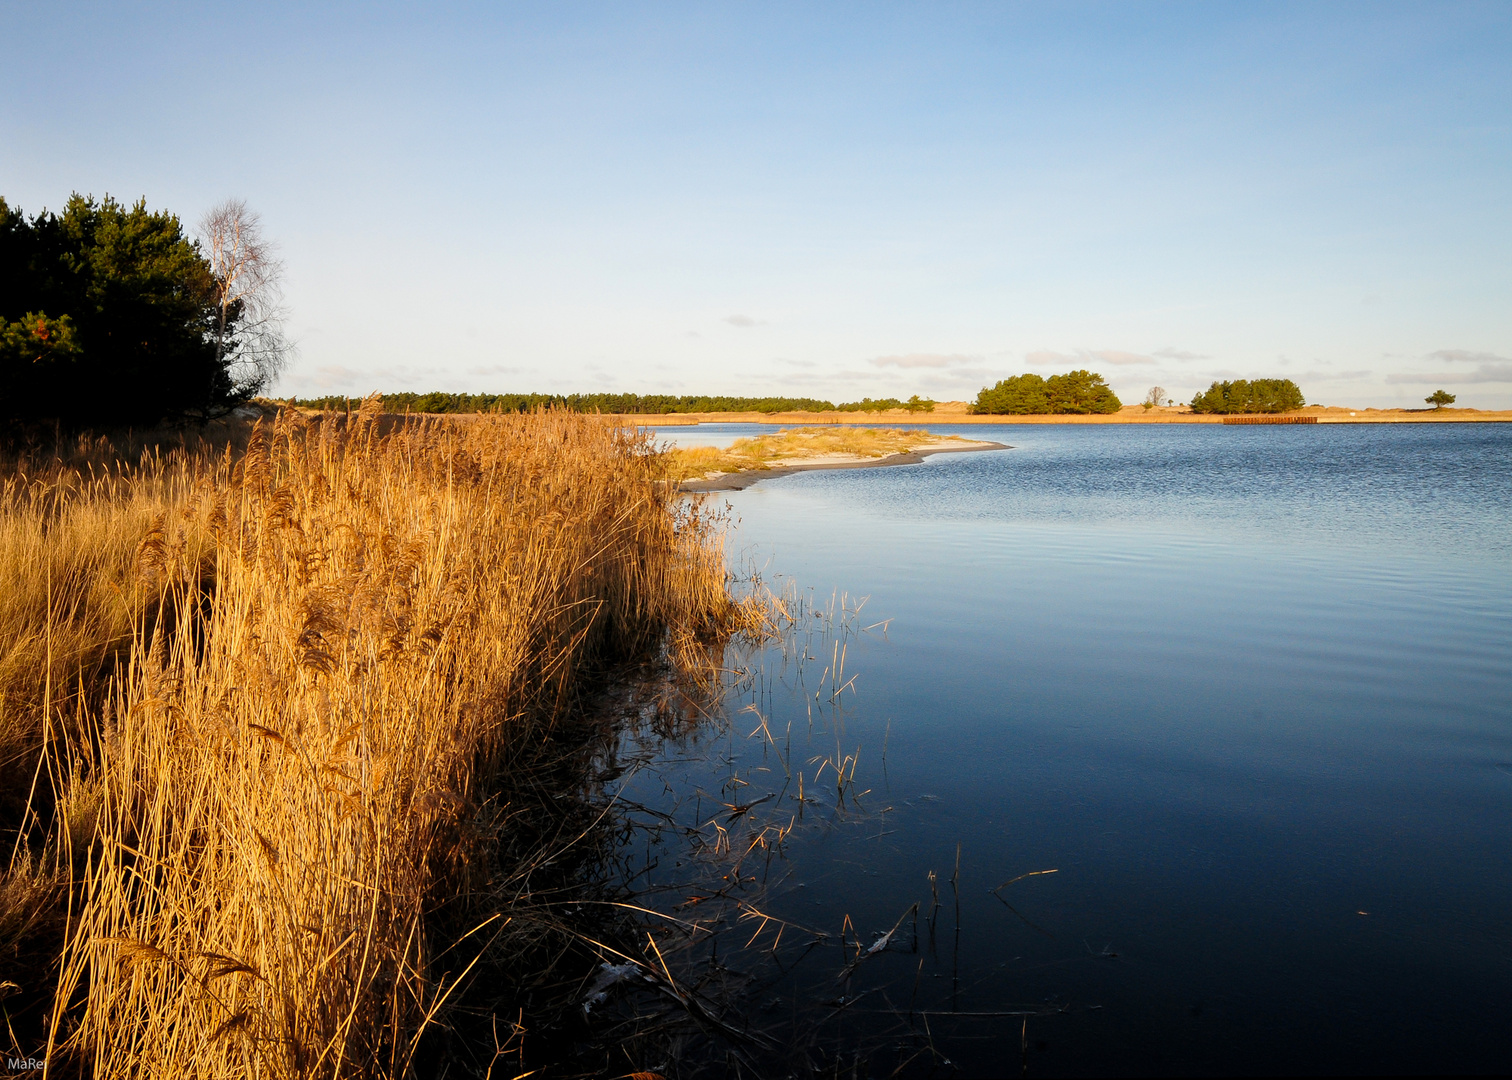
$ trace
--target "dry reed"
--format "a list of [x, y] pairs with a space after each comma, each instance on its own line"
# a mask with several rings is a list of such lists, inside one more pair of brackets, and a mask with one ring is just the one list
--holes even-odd
[[[37, 1042], [18, 1033], [47, 1006], [49, 970], [62, 940], [67, 852], [82, 850], [93, 830], [90, 816], [95, 793], [86, 785], [74, 786], [43, 768], [45, 744], [76, 745], [105, 696], [111, 678], [131, 646], [134, 625], [157, 616], [146, 607], [156, 596], [135, 581], [136, 550], [155, 520], [182, 502], [190, 488], [183, 449], [167, 458], [149, 454], [128, 468], [119, 460], [118, 445], [85, 437], [9, 449], [0, 478], [0, 779], [0, 989], [10, 1047]], [[53, 832], [55, 799], [78, 800], [69, 813], [72, 831]], [[69, 755], [52, 755], [54, 766]]]
[[425, 1032], [443, 1021], [476, 962], [511, 933], [510, 900], [529, 892], [528, 868], [500, 864], [516, 810], [497, 801], [501, 775], [579, 704], [582, 684], [613, 662], [668, 648], [690, 662], [709, 659], [708, 641], [759, 615], [730, 601], [718, 529], [669, 493], [663, 460], [642, 440], [598, 419], [561, 413], [396, 422], [379, 418], [373, 402], [355, 416], [306, 417], [290, 411], [258, 427], [244, 453], [178, 456], [129, 478], [102, 479], [65, 497], [11, 485], [0, 540], [0, 569], [16, 582], [33, 567], [26, 598], [0, 607], [7, 717], [19, 752], [46, 743], [44, 785], [59, 795], [49, 843], [17, 854], [9, 881], [43, 880], [37, 860], [51, 858], [57, 877], [76, 883], [48, 1035], [50, 1068], [66, 1061], [92, 1076], [410, 1076]]

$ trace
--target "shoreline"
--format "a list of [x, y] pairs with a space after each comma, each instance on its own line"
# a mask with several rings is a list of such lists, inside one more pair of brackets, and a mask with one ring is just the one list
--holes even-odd
[[920, 464], [928, 457], [938, 454], [982, 452], [1011, 449], [1010, 445], [989, 441], [980, 441], [967, 446], [927, 448], [875, 458], [832, 462], [806, 462], [728, 473], [706, 479], [684, 481], [678, 484], [678, 492], [694, 494], [744, 490], [760, 481], [802, 472], [858, 469]]

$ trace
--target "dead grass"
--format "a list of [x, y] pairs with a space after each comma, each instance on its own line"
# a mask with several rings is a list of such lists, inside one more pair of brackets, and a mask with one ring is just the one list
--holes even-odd
[[70, 905], [46, 1054], [95, 1076], [410, 1076], [427, 1030], [442, 1025], [483, 955], [504, 956], [539, 860], [517, 864], [522, 823], [559, 850], [573, 838], [515, 816], [510, 776], [580, 703], [582, 687], [614, 662], [667, 648], [690, 667], [707, 662], [733, 627], [760, 625], [760, 610], [730, 601], [717, 524], [678, 506], [647, 443], [595, 418], [560, 413], [381, 423], [373, 403], [355, 417], [289, 413], [259, 427], [244, 453], [183, 454], [95, 478], [65, 469], [45, 481], [18, 473], [6, 488], [0, 528], [0, 672], [6, 752], [31, 770], [53, 801], [32, 798], [14, 824], [24, 832], [1, 893], [15, 921], [35, 915], [40, 889]]
[[817, 426], [781, 430], [773, 434], [738, 440], [727, 449], [707, 447], [674, 448], [668, 456], [671, 475], [678, 481], [726, 473], [779, 466], [786, 462], [832, 457], [838, 460], [878, 458], [912, 451], [922, 446], [961, 440], [953, 436], [938, 436], [927, 431], [890, 428], [866, 428], [831, 426]]

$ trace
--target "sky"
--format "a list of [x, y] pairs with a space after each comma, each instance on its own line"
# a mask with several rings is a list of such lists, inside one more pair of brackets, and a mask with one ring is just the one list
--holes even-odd
[[0, 195], [28, 212], [60, 208], [71, 192], [146, 201], [192, 222], [227, 197], [246, 199], [280, 249], [294, 358], [273, 389], [281, 396], [382, 391], [594, 391], [964, 399], [1007, 375], [1091, 368], [1131, 403], [1157, 384], [1182, 401], [1218, 378], [1288, 377], [1317, 404], [1414, 407], [1440, 386], [1475, 408], [1512, 406], [1512, 3], [535, 3], [424, 4], [0, 3]]

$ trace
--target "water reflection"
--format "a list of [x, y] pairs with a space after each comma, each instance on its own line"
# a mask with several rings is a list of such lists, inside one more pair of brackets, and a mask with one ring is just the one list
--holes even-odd
[[[1282, 1071], [1479, 1071], [1502, 1065], [1501, 1018], [1512, 981], [1512, 817], [1512, 528], [1512, 431], [1499, 425], [1218, 428], [973, 427], [1014, 451], [934, 458], [920, 467], [795, 475], [725, 497], [739, 516], [740, 559], [808, 585], [871, 596], [860, 620], [746, 657], [729, 718], [682, 742], [639, 742], [646, 764], [626, 792], [673, 823], [645, 853], [652, 906], [690, 923], [709, 900], [668, 902], [690, 860], [730, 854], [772, 828], [731, 874], [742, 903], [708, 918], [730, 932], [717, 965], [757, 1006], [751, 1023], [775, 1044], [924, 1075], [947, 1059], [965, 1075], [999, 1075], [1026, 1056], [1031, 1074]], [[845, 648], [845, 693], [828, 696], [837, 635]]]

